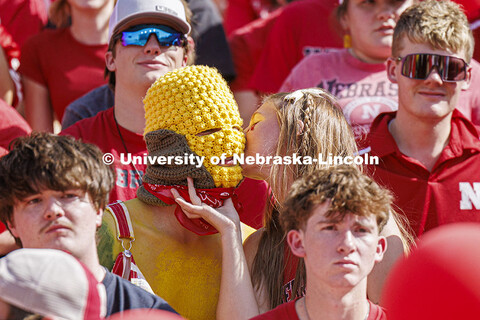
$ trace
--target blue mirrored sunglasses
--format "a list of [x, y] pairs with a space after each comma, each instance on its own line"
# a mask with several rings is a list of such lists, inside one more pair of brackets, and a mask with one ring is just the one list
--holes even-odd
[[152, 34], [156, 35], [158, 41], [161, 46], [182, 46], [186, 40], [185, 35], [179, 32], [174, 29], [167, 26], [156, 25], [154, 26], [147, 26], [143, 28], [137, 30], [131, 31], [123, 31], [121, 40], [123, 46], [128, 46], [132, 45], [143, 46], [147, 43], [149, 38]]

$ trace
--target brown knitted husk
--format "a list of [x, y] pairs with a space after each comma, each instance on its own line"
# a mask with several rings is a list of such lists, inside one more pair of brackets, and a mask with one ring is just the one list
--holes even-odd
[[[148, 163], [143, 180], [144, 182], [159, 185], [187, 185], [187, 177], [193, 177], [195, 188], [207, 189], [215, 187], [214, 181], [211, 175], [203, 165], [199, 168], [192, 164], [185, 164], [177, 165], [175, 164], [167, 165], [152, 164]], [[162, 129], [146, 133], [145, 140], [149, 156], [179, 156], [183, 157], [192, 154], [197, 156], [189, 147], [185, 137], [170, 130]], [[142, 185], [137, 189], [137, 197], [142, 201], [151, 205], [166, 206], [166, 204], [147, 191]]]

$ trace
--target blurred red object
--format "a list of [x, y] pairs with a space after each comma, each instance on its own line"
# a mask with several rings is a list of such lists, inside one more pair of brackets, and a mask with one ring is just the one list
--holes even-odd
[[477, 319], [480, 314], [480, 274], [479, 270], [480, 262], [480, 225], [473, 223], [456, 223], [442, 226], [428, 232], [418, 240], [418, 247], [406, 258], [400, 261], [395, 265], [386, 281], [381, 304], [386, 310], [389, 320], [416, 320], [433, 319], [437, 320], [466, 319]]

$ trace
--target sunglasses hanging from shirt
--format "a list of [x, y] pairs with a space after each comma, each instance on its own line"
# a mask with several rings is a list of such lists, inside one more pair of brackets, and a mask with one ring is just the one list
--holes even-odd
[[146, 25], [139, 28], [131, 29], [122, 32], [122, 45], [127, 46], [131, 45], [144, 46], [148, 41], [151, 35], [153, 34], [156, 36], [160, 46], [182, 46], [186, 40], [185, 35], [181, 33], [170, 27], [161, 25]]
[[438, 74], [444, 82], [458, 82], [466, 79], [468, 64], [462, 59], [457, 57], [431, 54], [416, 53], [418, 54], [411, 54], [404, 57], [398, 57], [397, 60], [402, 61], [401, 73], [402, 75], [412, 79], [424, 80], [428, 78], [433, 69], [436, 68]]

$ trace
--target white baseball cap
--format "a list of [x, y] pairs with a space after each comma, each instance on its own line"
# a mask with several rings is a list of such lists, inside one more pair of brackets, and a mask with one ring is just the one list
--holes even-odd
[[106, 312], [106, 294], [104, 285], [98, 282], [85, 265], [69, 254], [59, 250], [49, 249], [17, 249], [0, 260], [0, 300], [24, 310], [48, 317], [56, 316], [63, 319], [88, 320], [103, 320]]
[[191, 31], [191, 27], [186, 18], [184, 4], [179, 0], [118, 0], [115, 6], [109, 22], [109, 39], [120, 31], [126, 30], [130, 27], [141, 24], [165, 24], [187, 35]]

